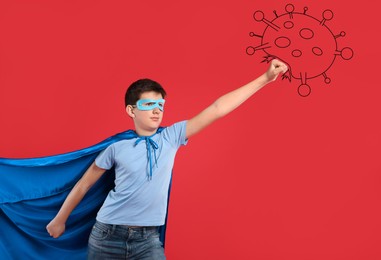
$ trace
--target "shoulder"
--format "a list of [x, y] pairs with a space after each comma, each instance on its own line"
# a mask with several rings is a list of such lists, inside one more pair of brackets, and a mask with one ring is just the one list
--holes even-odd
[[174, 128], [181, 128], [186, 126], [187, 120], [182, 120], [184, 121], [179, 121], [171, 125], [163, 127], [163, 130]]
[[168, 126], [164, 127], [158, 130], [162, 133], [165, 134], [177, 132], [181, 132], [181, 130], [186, 128], [186, 124], [187, 122], [185, 119], [184, 121], [180, 121]]
[[131, 139], [121, 140], [120, 140], [113, 143], [106, 147], [101, 153], [102, 154], [104, 154], [109, 153], [114, 154], [117, 152], [125, 150], [126, 148], [134, 146], [134, 144], [136, 140], [136, 138]]
[[180, 121], [173, 124], [169, 126], [163, 128], [160, 134], [163, 138], [164, 139], [172, 143], [176, 144], [176, 146], [187, 143], [186, 142], [186, 126], [187, 122], [185, 119], [184, 121]]

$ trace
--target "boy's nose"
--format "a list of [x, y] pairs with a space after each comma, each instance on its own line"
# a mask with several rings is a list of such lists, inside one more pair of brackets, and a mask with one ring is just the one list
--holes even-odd
[[160, 113], [161, 110], [160, 109], [156, 107], [156, 108], [153, 109], [153, 113], [157, 113], [155, 114]]

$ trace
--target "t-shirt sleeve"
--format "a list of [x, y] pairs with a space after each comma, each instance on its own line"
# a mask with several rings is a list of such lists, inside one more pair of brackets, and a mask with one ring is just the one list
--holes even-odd
[[96, 165], [101, 168], [104, 169], [108, 170], [112, 168], [114, 164], [115, 153], [115, 149], [114, 145], [111, 145], [104, 150], [96, 157], [95, 162]]
[[186, 145], [188, 141], [188, 139], [186, 139], [186, 127], [187, 121], [181, 121], [165, 128], [164, 132], [164, 136], [170, 143], [176, 147], [180, 147], [182, 145]]

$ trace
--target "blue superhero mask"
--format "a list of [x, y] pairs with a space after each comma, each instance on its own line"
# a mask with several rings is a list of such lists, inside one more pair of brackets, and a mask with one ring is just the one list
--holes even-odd
[[136, 105], [139, 110], [147, 111], [148, 110], [152, 110], [156, 108], [159, 108], [162, 112], [164, 109], [165, 100], [163, 99], [156, 100], [150, 99], [142, 99], [137, 101]]

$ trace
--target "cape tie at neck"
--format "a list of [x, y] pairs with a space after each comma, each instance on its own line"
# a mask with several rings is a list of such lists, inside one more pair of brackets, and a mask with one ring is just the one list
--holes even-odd
[[134, 145], [136, 146], [140, 141], [145, 140], [146, 144], [147, 152], [147, 156], [149, 163], [150, 169], [148, 178], [149, 178], [150, 181], [152, 178], [153, 167], [152, 162], [152, 150], [153, 150], [156, 167], [157, 167], [157, 160], [156, 151], [158, 148], [158, 144], [154, 141], [152, 140], [150, 136], [141, 136], [136, 140]]

